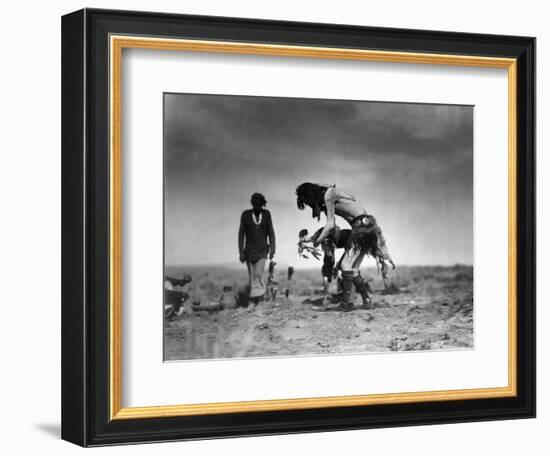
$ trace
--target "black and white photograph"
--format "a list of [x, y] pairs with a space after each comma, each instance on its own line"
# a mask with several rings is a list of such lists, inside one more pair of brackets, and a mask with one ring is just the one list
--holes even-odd
[[[332, 454], [350, 446], [386, 453], [470, 454], [489, 442], [504, 454], [536, 453], [543, 441], [545, 399], [538, 356], [548, 345], [536, 324], [537, 298], [545, 300], [544, 273], [544, 222], [544, 163], [537, 159], [537, 108], [550, 105], [537, 95], [546, 25], [535, 2], [494, 14], [497, 4], [452, 10], [407, 3], [356, 5], [287, 2], [270, 9], [260, 2], [192, 2], [182, 5], [100, 5], [94, 0], [88, 5], [38, 8], [38, 15], [8, 10], [8, 35], [22, 19], [33, 32], [14, 42], [13, 71], [3, 72], [23, 84], [6, 84], [10, 118], [21, 124], [6, 130], [8, 137], [7, 164], [8, 201], [16, 209], [6, 237], [10, 292], [6, 298], [6, 366], [16, 366], [16, 375], [7, 375], [7, 420], [12, 424], [7, 446], [31, 450], [56, 445], [56, 455], [80, 447], [118, 446], [140, 452], [138, 444], [157, 442], [160, 453], [192, 448], [194, 453], [271, 454], [313, 452]], [[41, 299], [33, 317], [18, 326], [22, 292], [36, 289]], [[42, 371], [38, 387], [20, 391], [21, 377], [35, 378]], [[23, 76], [34, 68], [43, 70], [30, 88]], [[28, 98], [39, 121], [32, 123]], [[40, 37], [40, 52], [29, 53]], [[36, 267], [30, 284], [30, 258]], [[35, 227], [33, 237], [20, 227]], [[61, 161], [51, 154], [61, 148]]]
[[177, 360], [347, 354], [376, 352], [473, 349], [473, 106], [411, 103], [171, 93], [164, 93], [164, 360]]

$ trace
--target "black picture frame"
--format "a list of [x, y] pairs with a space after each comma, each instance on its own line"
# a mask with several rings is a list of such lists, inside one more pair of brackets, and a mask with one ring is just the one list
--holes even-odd
[[[273, 21], [108, 10], [85, 9], [64, 16], [62, 20], [62, 438], [82, 446], [289, 433], [328, 431], [535, 417], [535, 74], [535, 39], [530, 37], [505, 36]], [[110, 419], [109, 288], [110, 284], [109, 255], [109, 37], [114, 34], [246, 42], [459, 55], [517, 58], [517, 395], [513, 397], [275, 411], [117, 420]]]

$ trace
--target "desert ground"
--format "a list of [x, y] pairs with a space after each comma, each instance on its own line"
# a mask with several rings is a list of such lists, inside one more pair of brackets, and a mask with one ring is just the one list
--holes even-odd
[[[385, 289], [375, 269], [363, 269], [362, 274], [374, 290], [371, 310], [362, 309], [360, 296], [356, 297], [356, 308], [351, 312], [317, 310], [315, 305], [322, 301], [322, 279], [319, 269], [296, 270], [290, 285], [290, 295], [286, 299], [287, 277], [286, 269], [276, 268], [275, 279], [278, 283], [278, 296], [274, 301], [214, 311], [196, 311], [197, 303], [204, 305], [218, 302], [224, 286], [232, 286], [236, 293], [245, 290], [247, 275], [244, 267], [189, 268], [181, 267], [167, 268], [166, 274], [177, 277], [190, 273], [194, 280], [183, 288], [190, 296], [180, 316], [165, 321], [165, 360], [262, 357], [301, 355], [318, 355], [419, 350], [443, 350], [473, 348], [473, 270], [472, 266], [456, 265], [451, 267], [435, 266], [399, 267], [390, 275], [390, 285]], [[241, 294], [241, 304], [247, 303]]]

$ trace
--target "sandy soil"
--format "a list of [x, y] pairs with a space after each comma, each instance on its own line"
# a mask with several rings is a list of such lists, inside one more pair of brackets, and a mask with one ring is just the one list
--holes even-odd
[[[374, 270], [364, 270], [363, 277], [372, 277], [371, 285], [375, 291], [373, 295], [373, 308], [369, 310], [360, 309], [361, 299], [357, 297], [355, 311], [349, 312], [314, 310], [313, 305], [323, 300], [320, 294], [321, 280], [319, 270], [296, 271], [289, 299], [282, 297], [272, 302], [214, 312], [196, 312], [191, 309], [191, 301], [213, 302], [218, 300], [223, 285], [233, 285], [236, 290], [246, 282], [246, 274], [238, 269], [192, 270], [184, 268], [168, 271], [177, 277], [183, 272], [192, 274], [194, 281], [184, 289], [191, 294], [191, 298], [181, 317], [165, 323], [165, 360], [248, 357], [356, 353], [390, 351], [463, 349], [473, 347], [473, 267], [457, 265], [453, 267], [405, 267], [397, 269], [392, 276], [392, 286], [385, 291]], [[281, 297], [286, 287], [285, 271], [279, 271], [277, 277]]]

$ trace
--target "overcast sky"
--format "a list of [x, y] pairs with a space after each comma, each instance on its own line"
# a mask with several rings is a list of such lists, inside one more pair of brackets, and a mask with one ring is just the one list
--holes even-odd
[[[273, 218], [277, 241], [277, 259], [280, 264], [301, 267], [318, 267], [318, 262], [297, 259], [297, 231], [306, 227], [312, 232], [322, 225], [311, 217], [311, 210], [297, 211], [295, 193], [296, 185], [306, 181], [333, 184], [354, 195], [367, 211], [376, 217], [385, 235], [390, 251], [397, 265], [473, 263], [473, 106], [389, 103], [359, 101], [181, 94], [166, 94], [164, 129], [165, 173], [165, 253], [167, 265], [238, 264], [237, 234], [240, 214], [249, 207], [250, 194], [257, 191], [264, 194]], [[339, 226], [348, 227], [344, 220], [338, 219]], [[374, 265], [374, 260], [365, 260], [364, 265]]]

